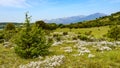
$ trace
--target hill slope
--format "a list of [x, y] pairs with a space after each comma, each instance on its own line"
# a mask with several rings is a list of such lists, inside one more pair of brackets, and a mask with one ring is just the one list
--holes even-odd
[[84, 25], [88, 25], [90, 27], [96, 27], [97, 25], [97, 27], [101, 26], [112, 25], [116, 24], [120, 25], [120, 12], [118, 12], [111, 14], [111, 15], [98, 18], [99, 19], [89, 21], [83, 22]]
[[85, 21], [81, 23], [82, 22], [78, 22], [71, 24], [67, 25], [66, 27], [80, 28], [84, 28], [95, 27], [104, 26], [117, 24], [120, 25], [120, 12], [115, 12], [117, 13], [114, 13], [108, 16], [101, 17], [97, 19], [88, 21]]

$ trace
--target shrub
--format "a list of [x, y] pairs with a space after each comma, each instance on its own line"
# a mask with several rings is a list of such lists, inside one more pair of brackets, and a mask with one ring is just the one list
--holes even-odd
[[5, 30], [15, 30], [15, 25], [11, 23], [9, 23], [5, 26]]
[[111, 28], [108, 32], [107, 34], [108, 38], [110, 38], [116, 41], [119, 40], [120, 40], [120, 27], [116, 25], [112, 27]]
[[61, 37], [59, 36], [57, 37], [56, 38], [57, 43], [58, 42], [61, 41]]
[[4, 34], [2, 33], [0, 33], [0, 39], [4, 39]]
[[77, 40], [77, 37], [73, 37], [72, 40]]
[[68, 32], [63, 32], [63, 35], [68, 35]]
[[60, 35], [56, 34], [53, 34], [53, 37], [58, 37]]
[[8, 30], [6, 31], [5, 29], [4, 34], [4, 38], [7, 42], [8, 41], [17, 33], [13, 30]]
[[4, 38], [7, 42], [8, 41], [14, 36], [16, 32], [15, 31], [15, 25], [11, 23], [9, 23], [5, 26], [4, 31]]
[[91, 35], [92, 33], [92, 31], [88, 31], [90, 32], [85, 32], [85, 35]]
[[82, 34], [78, 36], [79, 39], [85, 41], [89, 40], [87, 39], [89, 38], [85, 35], [82, 35]]

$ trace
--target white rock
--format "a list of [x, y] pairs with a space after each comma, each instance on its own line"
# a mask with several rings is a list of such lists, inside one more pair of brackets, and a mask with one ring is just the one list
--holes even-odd
[[90, 54], [89, 53], [88, 58], [92, 58], [96, 56], [92, 54]]

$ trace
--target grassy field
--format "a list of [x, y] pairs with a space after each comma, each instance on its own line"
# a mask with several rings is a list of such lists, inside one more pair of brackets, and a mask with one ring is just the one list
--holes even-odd
[[[106, 51], [108, 50], [102, 51], [97, 51], [97, 48], [95, 48], [95, 45], [84, 46], [83, 48], [85, 48], [91, 51], [90, 52], [90, 53], [86, 53], [83, 55], [79, 55], [78, 48], [75, 47], [76, 43], [77, 44], [76, 42], [68, 43], [65, 42], [61, 44], [56, 46], [52, 46], [50, 49], [51, 53], [46, 57], [50, 57], [54, 55], [64, 55], [65, 57], [63, 64], [62, 64], [59, 66], [54, 68], [120, 68], [120, 56], [119, 52], [120, 50], [120, 46], [116, 46], [111, 49], [113, 50]], [[14, 49], [12, 48], [5, 48], [1, 43], [0, 45], [0, 68], [18, 68], [18, 66], [22, 64], [23, 65], [33, 61], [38, 61], [39, 59], [40, 58], [30, 59], [25, 59], [21, 58], [15, 54]], [[71, 29], [71, 30], [67, 28], [62, 29], [58, 29], [54, 31], [57, 32], [73, 32], [77, 34], [79, 33], [83, 33], [87, 32], [92, 31], [92, 35], [93, 35], [97, 38], [103, 37], [101, 36], [105, 34], [106, 34], [109, 29], [109, 27], [107, 26], [103, 27], [101, 27], [87, 28], [75, 29]], [[70, 48], [73, 50], [70, 52], [65, 52], [65, 48]], [[91, 54], [95, 56], [93, 57], [89, 57], [89, 54]], [[101, 47], [104, 46], [103, 44]], [[44, 58], [45, 60], [45, 57]]]
[[[65, 55], [64, 63], [60, 66], [56, 68], [120, 68], [120, 53], [119, 55], [120, 48], [115, 49], [111, 51], [104, 51], [103, 53], [101, 52], [97, 52], [96, 49], [95, 49], [90, 46], [91, 47], [86, 47], [92, 51], [90, 52], [96, 56], [92, 58], [88, 58], [88, 54], [86, 54], [79, 56], [75, 56], [73, 55], [78, 54], [77, 50], [78, 49], [74, 48], [75, 43], [69, 43], [71, 44], [65, 43], [64, 44], [56, 46], [54, 46], [50, 48], [51, 52], [52, 53], [48, 56], [59, 55]], [[19, 57], [15, 54], [13, 49], [5, 48], [1, 45], [0, 46], [0, 68], [18, 68], [19, 65], [29, 63], [31, 61], [35, 61], [39, 60], [38, 58], [34, 59], [23, 59]], [[65, 51], [61, 49], [67, 47], [72, 47], [73, 51], [69, 53], [65, 52], [63, 52]]]
[[28, 60], [24, 59], [21, 58], [15, 54], [14, 49], [10, 48], [6, 48], [2, 46], [4, 45], [0, 44], [0, 68], [19, 68], [17, 67], [21, 64], [25, 64], [31, 61], [34, 61], [38, 59], [26, 59]]
[[[52, 47], [53, 51], [54, 49], [55, 54], [59, 55], [64, 54], [66, 57], [64, 64], [59, 67], [60, 68], [120, 68], [120, 53], [119, 55], [120, 48], [112, 50], [113, 51], [104, 51], [103, 53], [101, 52], [97, 52], [96, 49], [95, 49], [91, 47], [86, 47], [92, 51], [90, 52], [96, 56], [93, 58], [88, 58], [88, 54], [83, 55], [79, 56], [73, 56], [78, 53], [76, 49], [75, 47], [74, 49], [74, 44], [62, 44], [64, 45], [60, 45], [56, 47]], [[62, 50], [60, 49], [65, 47], [72, 47], [73, 49], [74, 50], [70, 53], [65, 53], [64, 50]]]
[[99, 38], [100, 38], [108, 32], [109, 28], [109, 26], [104, 26], [102, 27], [96, 27], [88, 28], [84, 28], [72, 29], [70, 30], [69, 28], [65, 28], [61, 29], [60, 28], [55, 30], [55, 32], [70, 32], [79, 33], [83, 33], [87, 32], [92, 31], [92, 35], [94, 35], [94, 37]]

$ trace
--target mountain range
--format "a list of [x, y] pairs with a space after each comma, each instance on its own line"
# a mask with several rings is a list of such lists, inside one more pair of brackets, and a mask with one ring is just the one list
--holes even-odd
[[68, 24], [77, 22], [81, 22], [91, 20], [93, 20], [100, 17], [107, 16], [107, 14], [101, 13], [93, 13], [95, 14], [86, 15], [88, 16], [83, 15], [75, 16], [70, 17], [60, 18], [48, 20], [43, 20], [47, 23], [51, 23], [64, 24]]

